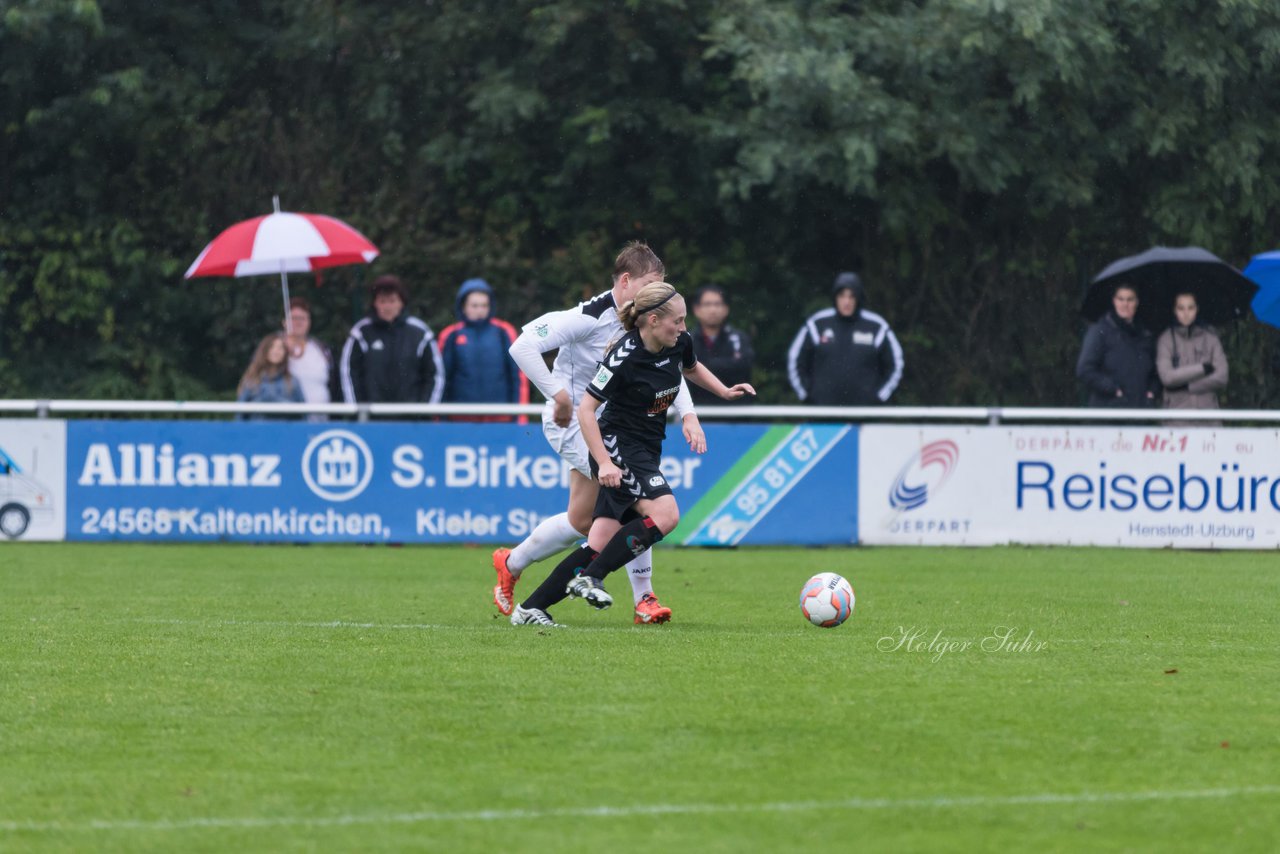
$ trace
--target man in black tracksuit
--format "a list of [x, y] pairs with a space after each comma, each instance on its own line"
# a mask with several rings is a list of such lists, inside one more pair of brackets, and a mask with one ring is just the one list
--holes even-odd
[[836, 277], [833, 289], [834, 307], [817, 312], [809, 317], [794, 339], [788, 354], [788, 371], [790, 382], [802, 402], [825, 406], [871, 406], [886, 403], [900, 382], [904, 363], [901, 346], [884, 318], [863, 308], [865, 290], [859, 275], [843, 271]]
[[339, 371], [344, 400], [349, 403], [392, 402], [440, 402], [444, 385], [444, 373], [440, 354], [433, 332], [425, 322], [406, 313], [407, 292], [398, 277], [386, 275], [375, 280], [372, 285], [372, 311], [352, 328], [341, 355]]

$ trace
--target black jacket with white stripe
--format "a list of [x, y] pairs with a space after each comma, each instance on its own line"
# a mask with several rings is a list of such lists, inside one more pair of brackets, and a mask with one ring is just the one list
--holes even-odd
[[444, 373], [440, 354], [433, 332], [425, 322], [402, 312], [397, 318], [389, 323], [374, 316], [363, 318], [351, 330], [342, 352], [339, 368], [343, 398], [347, 403], [396, 402], [440, 402], [444, 385]]
[[902, 348], [887, 322], [879, 315], [859, 307], [851, 317], [842, 316], [833, 308], [824, 309], [810, 316], [795, 337], [788, 353], [788, 373], [790, 381], [801, 401], [814, 405], [833, 406], [872, 406], [886, 403], [900, 382], [904, 364]]

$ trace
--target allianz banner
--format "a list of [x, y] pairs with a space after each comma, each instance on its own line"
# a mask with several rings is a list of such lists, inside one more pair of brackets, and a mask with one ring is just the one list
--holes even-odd
[[[549, 448], [538, 425], [495, 423], [426, 423], [71, 421], [66, 424], [66, 536], [71, 540], [297, 542], [516, 543], [543, 518], [565, 510], [569, 469]], [[709, 453], [693, 455], [676, 427], [670, 428], [661, 470], [680, 502], [683, 520], [669, 541], [689, 545], [833, 544], [853, 542], [856, 533], [857, 431], [846, 425], [712, 425], [706, 426]]]
[[866, 426], [860, 435], [859, 540], [871, 544], [980, 545], [1012, 543], [1143, 547], [1280, 548], [1280, 434], [1276, 430], [1148, 427], [944, 427]]

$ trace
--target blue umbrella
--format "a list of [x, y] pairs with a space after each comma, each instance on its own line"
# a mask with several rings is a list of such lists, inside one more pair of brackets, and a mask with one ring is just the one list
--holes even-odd
[[1251, 301], [1251, 307], [1255, 316], [1261, 321], [1276, 327], [1280, 327], [1280, 250], [1255, 255], [1242, 273], [1259, 285], [1259, 289]]

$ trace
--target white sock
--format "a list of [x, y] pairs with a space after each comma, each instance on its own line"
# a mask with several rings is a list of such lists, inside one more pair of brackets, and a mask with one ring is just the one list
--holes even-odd
[[507, 566], [512, 575], [518, 577], [523, 570], [531, 564], [557, 554], [580, 542], [584, 538], [569, 522], [567, 513], [561, 513], [547, 518], [540, 522], [529, 536], [512, 550], [508, 558]]
[[652, 583], [652, 550], [650, 548], [626, 564], [627, 574], [632, 586], [634, 600], [634, 604], [638, 604], [645, 594], [653, 592]]

